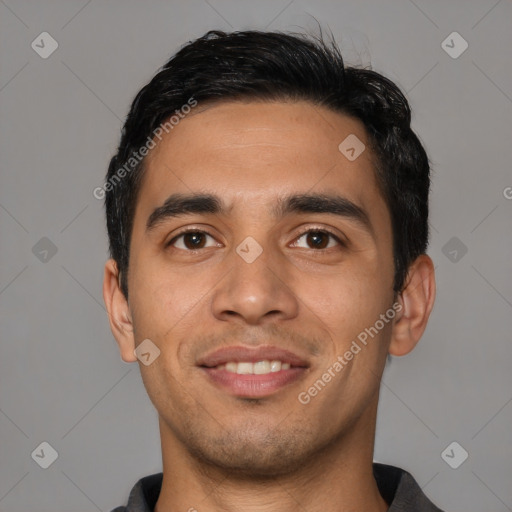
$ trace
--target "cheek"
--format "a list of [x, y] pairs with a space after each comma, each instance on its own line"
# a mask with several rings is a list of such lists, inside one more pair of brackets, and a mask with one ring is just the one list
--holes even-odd
[[341, 341], [352, 337], [357, 334], [368, 325], [373, 323], [388, 306], [388, 296], [387, 289], [388, 283], [384, 282], [376, 264], [360, 266], [347, 263], [346, 267], [336, 273], [320, 276], [302, 276], [302, 284], [297, 293], [308, 309], [314, 313], [316, 318], [320, 320], [335, 338]]
[[178, 335], [186, 337], [190, 330], [197, 321], [198, 312], [206, 307], [205, 305], [211, 298], [215, 284], [219, 282], [220, 277], [213, 267], [200, 269], [171, 266], [164, 256], [159, 257], [144, 258], [140, 257], [133, 261], [133, 269], [137, 269], [130, 275], [130, 302], [137, 339], [150, 338], [154, 337], [156, 344], [158, 339], [163, 347], [167, 339]]
[[161, 336], [162, 332], [170, 328], [172, 324], [180, 315], [180, 310], [184, 305], [183, 287], [172, 275], [153, 260], [137, 257], [130, 262], [131, 270], [129, 284], [130, 307], [132, 311], [135, 332], [144, 337]]

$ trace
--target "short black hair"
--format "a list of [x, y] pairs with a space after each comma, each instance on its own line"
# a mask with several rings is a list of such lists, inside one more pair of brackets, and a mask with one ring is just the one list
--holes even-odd
[[395, 269], [394, 291], [399, 292], [404, 286], [410, 264], [428, 248], [428, 199], [430, 184], [430, 169], [427, 155], [420, 141], [411, 128], [411, 112], [407, 99], [393, 82], [373, 70], [345, 66], [339, 49], [332, 39], [328, 44], [323, 38], [282, 32], [244, 31], [230, 32], [211, 31], [181, 48], [136, 95], [123, 128], [119, 147], [109, 164], [104, 192], [110, 255], [115, 260], [120, 276], [121, 291], [128, 297], [127, 277], [129, 264], [129, 251], [135, 208], [144, 168], [144, 160], [138, 152], [153, 136], [155, 130], [193, 100], [199, 104], [232, 100], [307, 101], [360, 120], [364, 124], [374, 158], [375, 176], [390, 213], [393, 235], [393, 249]]

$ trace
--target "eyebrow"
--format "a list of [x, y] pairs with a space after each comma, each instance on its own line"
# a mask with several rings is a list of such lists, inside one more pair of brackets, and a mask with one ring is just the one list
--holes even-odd
[[219, 214], [224, 213], [226, 209], [221, 199], [211, 194], [191, 194], [187, 195], [181, 194], [173, 194], [167, 198], [163, 204], [155, 209], [148, 218], [146, 225], [147, 232], [155, 229], [159, 225], [168, 219], [188, 214]]
[[282, 217], [290, 213], [322, 213], [335, 215], [355, 222], [368, 231], [373, 235], [373, 227], [366, 211], [361, 207], [350, 200], [340, 195], [322, 194], [297, 194], [284, 197], [278, 200], [277, 204], [273, 209], [274, 216], [278, 217]]
[[[322, 213], [336, 215], [355, 222], [373, 235], [374, 231], [368, 215], [364, 209], [350, 200], [339, 195], [323, 194], [292, 194], [278, 199], [276, 204], [269, 210], [276, 220], [292, 213]], [[163, 204], [155, 209], [148, 218], [146, 225], [146, 232], [154, 230], [157, 226], [169, 219], [189, 214], [210, 214], [219, 215], [228, 213], [231, 209], [227, 207], [221, 198], [212, 194], [196, 194], [173, 194], [167, 198]]]

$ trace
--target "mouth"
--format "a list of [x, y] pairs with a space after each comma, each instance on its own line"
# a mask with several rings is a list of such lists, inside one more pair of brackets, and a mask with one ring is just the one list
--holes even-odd
[[198, 362], [198, 366], [206, 375], [210, 382], [219, 388], [235, 396], [243, 398], [262, 398], [276, 393], [280, 390], [303, 377], [309, 367], [309, 363], [304, 359], [289, 351], [269, 346], [264, 346], [256, 348], [250, 348], [241, 346], [222, 348], [203, 358]]

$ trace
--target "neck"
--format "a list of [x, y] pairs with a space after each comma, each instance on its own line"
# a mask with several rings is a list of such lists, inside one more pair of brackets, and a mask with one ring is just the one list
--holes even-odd
[[300, 509], [310, 512], [346, 512], [356, 510], [366, 510], [374, 512], [386, 512], [389, 506], [380, 495], [372, 470], [377, 401], [354, 423], [350, 429], [320, 452], [311, 457], [302, 467], [296, 468], [283, 475], [269, 477], [241, 475], [237, 472], [207, 465], [193, 457], [177, 439], [160, 417], [163, 464], [163, 481], [155, 512], [183, 511], [195, 512], [233, 512], [242, 510], [246, 512], [263, 511], [295, 512]]

